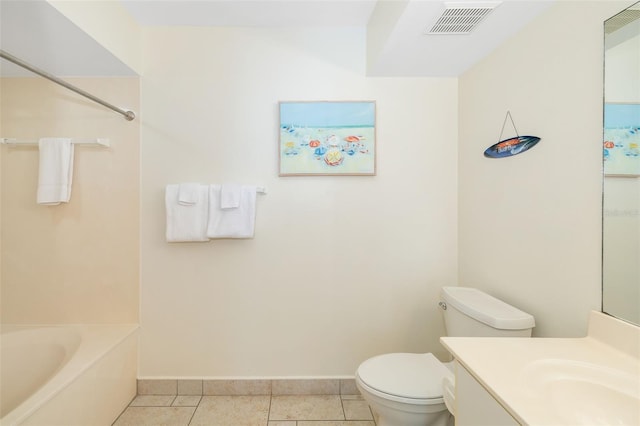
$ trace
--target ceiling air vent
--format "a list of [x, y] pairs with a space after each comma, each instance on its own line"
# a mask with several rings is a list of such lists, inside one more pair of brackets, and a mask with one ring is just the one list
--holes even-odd
[[619, 29], [639, 19], [640, 19], [640, 9], [636, 9], [632, 7], [625, 10], [605, 21], [605, 34], [609, 34], [614, 32]]
[[468, 34], [487, 16], [502, 2], [465, 2], [463, 3], [445, 3], [445, 9], [441, 15], [427, 34]]

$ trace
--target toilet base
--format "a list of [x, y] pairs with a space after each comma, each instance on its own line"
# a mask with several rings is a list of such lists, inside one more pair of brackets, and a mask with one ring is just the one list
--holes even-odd
[[387, 412], [385, 416], [381, 416], [376, 411], [376, 422], [377, 426], [454, 426], [454, 418], [452, 414], [446, 410], [438, 413], [420, 414], [415, 414], [403, 412], [399, 412], [395, 413], [391, 412]]
[[391, 399], [370, 388], [365, 384], [356, 375], [356, 384], [362, 396], [368, 404], [376, 417], [376, 424], [379, 426], [454, 426], [453, 417], [446, 407], [444, 402], [435, 404], [417, 404], [413, 401], [408, 403], [404, 403], [400, 401]]

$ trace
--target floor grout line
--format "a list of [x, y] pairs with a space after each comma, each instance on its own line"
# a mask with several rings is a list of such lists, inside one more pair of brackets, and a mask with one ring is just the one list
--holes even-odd
[[[302, 422], [321, 425], [324, 421], [328, 423], [335, 422], [344, 422], [345, 425], [350, 425], [355, 426], [367, 424], [377, 425], [370, 406], [367, 403], [367, 410], [372, 418], [368, 419], [347, 419], [345, 404], [345, 400], [354, 401], [359, 400], [366, 403], [362, 398], [354, 398], [358, 395], [327, 394], [319, 395], [295, 394], [297, 395], [270, 395], [211, 395], [211, 397], [241, 397], [245, 396], [258, 397], [269, 397], [268, 406], [266, 413], [266, 422], [265, 426], [269, 426], [270, 422], [277, 423], [284, 423], [294, 426], [299, 426]], [[342, 418], [330, 419], [272, 419], [274, 398], [275, 396], [314, 397], [326, 397], [322, 400], [327, 402], [329, 396], [334, 402], [330, 403], [335, 404], [335, 396], [339, 401], [340, 413], [334, 412]], [[134, 412], [140, 413], [139, 409], [143, 408], [147, 410], [143, 416], [149, 419], [153, 419], [155, 415], [153, 410], [158, 409], [158, 413], [167, 408], [192, 409], [188, 419], [183, 416], [181, 424], [188, 426], [196, 423], [193, 423], [206, 395], [165, 395], [172, 400], [163, 403], [169, 405], [132, 405], [135, 400], [140, 396], [163, 396], [161, 395], [136, 395], [125, 409], [115, 420], [113, 425], [117, 424], [129, 408], [132, 408]], [[175, 405], [179, 398], [185, 396], [191, 396], [199, 398], [193, 406], [195, 398], [190, 401], [178, 401], [182, 404], [187, 403], [191, 405]], [[124, 424], [129, 424], [130, 418], [120, 421]], [[350, 410], [354, 409], [354, 405], [350, 402]], [[339, 407], [336, 405], [332, 405], [334, 410]], [[130, 414], [133, 416], [140, 414]], [[144, 422], [148, 420], [140, 420]], [[189, 412], [184, 412], [185, 415]]]
[[[270, 395], [269, 402], [269, 408], [266, 421], [268, 426], [269, 422], [270, 422], [271, 410], [273, 399], [273, 395]], [[295, 425], [297, 426], [297, 424]]]

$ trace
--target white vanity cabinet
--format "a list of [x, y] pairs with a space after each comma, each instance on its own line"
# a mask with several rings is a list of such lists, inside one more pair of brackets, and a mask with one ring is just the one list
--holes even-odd
[[[640, 400], [636, 394], [628, 393], [622, 382], [637, 386], [640, 369], [640, 327], [592, 310], [589, 317], [588, 336], [578, 338], [456, 337], [441, 337], [442, 344], [456, 360], [455, 406], [456, 426], [539, 425], [572, 425], [594, 423], [613, 425], [640, 425]], [[558, 390], [556, 384], [566, 385]]]
[[455, 361], [455, 373], [456, 377], [455, 388], [455, 401], [456, 407], [455, 426], [515, 426], [520, 425], [459, 362]]

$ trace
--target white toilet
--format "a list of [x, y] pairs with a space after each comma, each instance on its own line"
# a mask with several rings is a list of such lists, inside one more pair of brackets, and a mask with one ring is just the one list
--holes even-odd
[[[358, 367], [355, 379], [363, 398], [367, 401], [378, 418], [377, 426], [443, 426], [451, 423], [454, 404], [454, 379], [451, 363], [442, 363], [430, 353], [423, 354], [403, 353], [392, 353], [378, 356], [366, 360]], [[443, 287], [439, 304], [444, 313], [445, 327], [448, 336], [479, 337], [529, 337], [535, 324], [534, 317], [475, 288], [459, 287]]]

